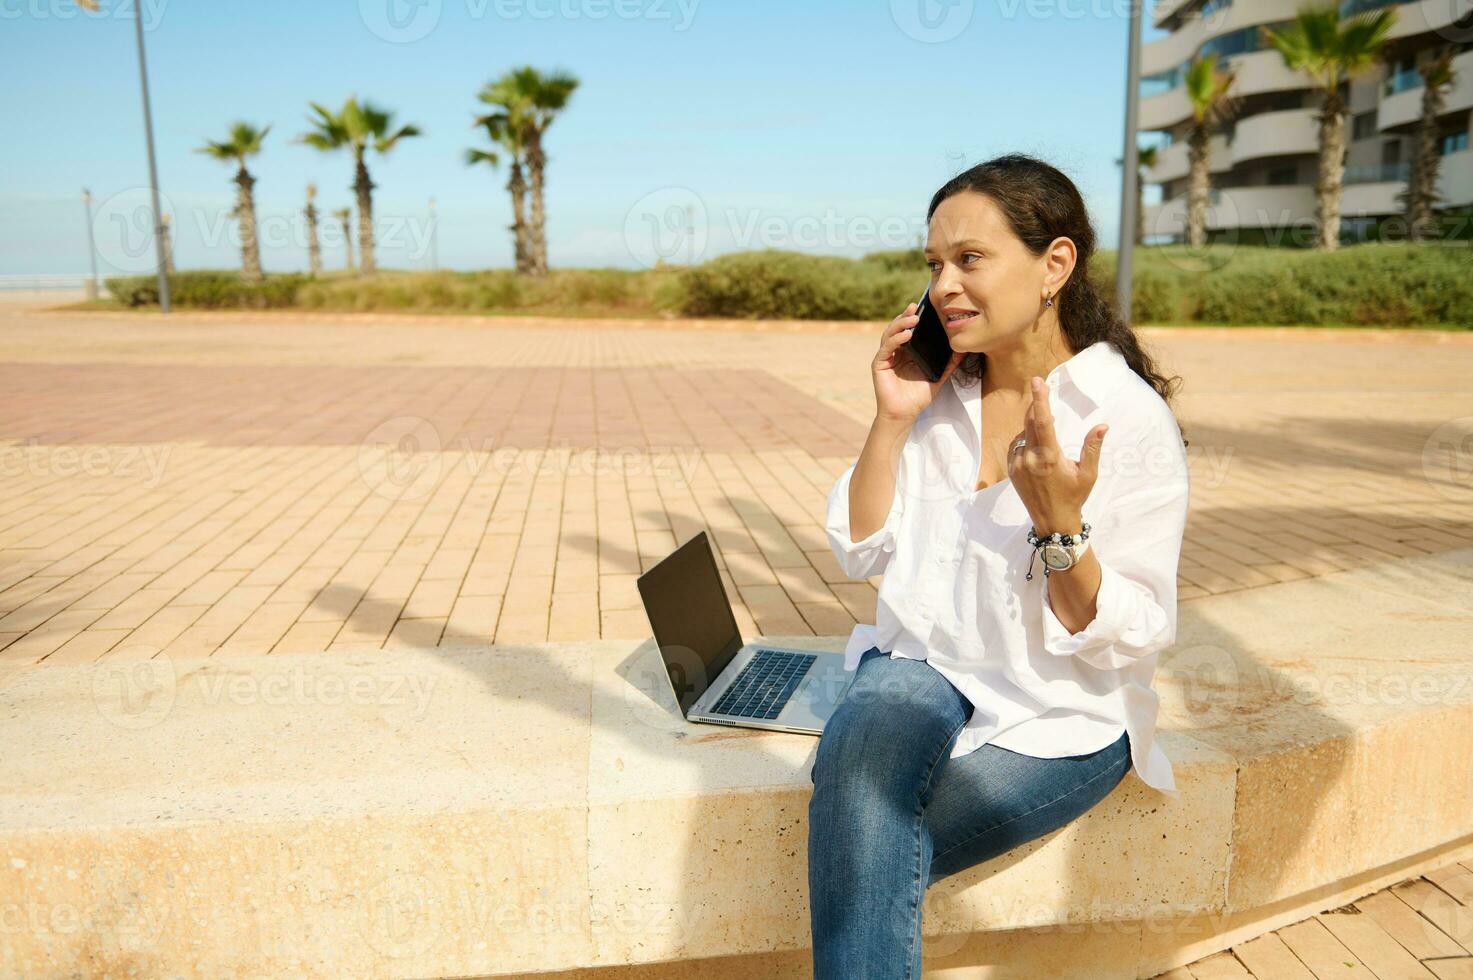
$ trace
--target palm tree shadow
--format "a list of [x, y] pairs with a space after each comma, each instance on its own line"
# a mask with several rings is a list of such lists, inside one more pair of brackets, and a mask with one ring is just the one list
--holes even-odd
[[[784, 951], [778, 957], [801, 976], [809, 944], [804, 847], [800, 835], [817, 737], [687, 722], [682, 716], [654, 641], [649, 635], [629, 640], [629, 649], [607, 673], [587, 678], [548, 658], [536, 645], [496, 644], [494, 661], [485, 646], [436, 650], [490, 690], [505, 657], [540, 658], [538, 691], [564, 691], [592, 684], [592, 715], [578, 709], [585, 701], [545, 697], [546, 704], [566, 713], [568, 725], [590, 726], [588, 789], [591, 808], [599, 809], [589, 851], [590, 891], [606, 900], [617, 895], [630, 920], [660, 939], [625, 935], [617, 938], [624, 948], [663, 942], [659, 958], [699, 959], [716, 955], [714, 922], [747, 921], [756, 948], [774, 940]], [[1321, 704], [1292, 696], [1296, 675], [1249, 634], [1218, 625], [1189, 600], [1182, 601], [1177, 644], [1162, 656], [1156, 679], [1169, 754], [1196, 741], [1236, 756], [1268, 753], [1313, 731], [1322, 739], [1350, 731]], [[995, 876], [1013, 874], [1034, 851], [1064, 846], [1068, 853], [1053, 863], [1083, 905], [1091, 888], [1102, 892], [1128, 875], [1135, 883], [1137, 903], [1121, 900], [1122, 920], [1152, 903], [1143, 888], [1180, 878], [1178, 862], [1195, 825], [1191, 800], [1172, 801], [1128, 775], [1121, 785], [1082, 819], [933, 885], [928, 890], [927, 968], [979, 962], [970, 936], [962, 949], [951, 934], [937, 937], [936, 930], [986, 928], [985, 944], [996, 938], [997, 922], [957, 921], [952, 908]], [[695, 887], [728, 871], [737, 861], [753, 888], [730, 892], [733, 903], [752, 893], [767, 897], [762, 908], [712, 907], [713, 889]], [[564, 544], [625, 566], [642, 567], [638, 555], [589, 535], [570, 535]], [[1146, 840], [1136, 830], [1143, 814], [1178, 809], [1177, 838]], [[1307, 824], [1276, 827], [1278, 852], [1291, 857], [1312, 843]], [[759, 638], [777, 644], [842, 651], [846, 637], [773, 637]], [[1232, 509], [1233, 520], [1270, 523], [1299, 513], [1291, 508]], [[1336, 755], [1296, 793], [1332, 783], [1350, 760]], [[660, 818], [657, 849], [639, 862], [640, 833]], [[760, 834], [750, 824], [756, 805], [786, 833]], [[1219, 912], [1192, 902], [1193, 893], [1184, 890], [1181, 912]], [[777, 519], [759, 501], [735, 501], [741, 509]], [[741, 861], [730, 853], [767, 846], [768, 854]], [[746, 814], [735, 825], [720, 818], [726, 811]], [[333, 609], [335, 593], [325, 590], [318, 601]], [[757, 923], [770, 919], [776, 932], [759, 933]], [[1216, 851], [1219, 888], [1226, 855]], [[629, 873], [645, 875], [633, 886], [620, 877]], [[997, 976], [1022, 976], [1003, 963]], [[1120, 858], [1102, 864], [1100, 847]], [[670, 869], [670, 854], [680, 855], [680, 867]], [[714, 540], [720, 568], [727, 567]]]

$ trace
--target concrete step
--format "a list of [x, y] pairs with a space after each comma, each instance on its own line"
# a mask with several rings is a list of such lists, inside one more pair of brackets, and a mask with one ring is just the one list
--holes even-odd
[[[644, 964], [609, 976], [682, 976], [680, 962], [708, 958], [701, 977], [802, 975], [807, 963], [806, 812], [816, 737], [689, 724], [679, 717], [652, 642], [599, 642], [171, 660], [128, 648], [94, 666], [43, 665], [9, 677], [0, 695], [0, 976], [132, 975], [489, 976]], [[930, 888], [925, 908], [928, 970], [1008, 964], [997, 976], [1148, 977], [1455, 859], [1473, 849], [1473, 548], [1192, 601], [1182, 605], [1177, 642], [1158, 670], [1161, 736], [1182, 793], [1174, 802], [1130, 775], [1104, 802], [1067, 827]], [[846, 638], [766, 638], [772, 641], [840, 651]]]

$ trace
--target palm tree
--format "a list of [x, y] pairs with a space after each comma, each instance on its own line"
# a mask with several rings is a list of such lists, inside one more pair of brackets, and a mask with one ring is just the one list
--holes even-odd
[[1219, 68], [1217, 53], [1213, 53], [1191, 62], [1185, 76], [1185, 88], [1193, 113], [1193, 122], [1188, 138], [1189, 174], [1188, 178], [1187, 239], [1190, 246], [1198, 248], [1204, 244], [1206, 235], [1206, 211], [1208, 203], [1210, 176], [1210, 140], [1215, 131], [1232, 116], [1238, 105], [1238, 99], [1228, 93], [1235, 79], [1235, 68]]
[[[515, 122], [515, 113], [510, 110], [481, 117], [475, 123], [484, 127], [492, 143], [505, 148], [509, 155], [509, 176], [507, 187], [512, 199], [513, 223], [509, 227], [513, 234], [516, 273], [525, 274], [531, 271], [531, 252], [529, 228], [525, 216], [525, 201], [527, 188], [522, 160], [524, 152], [521, 137], [524, 128]], [[467, 165], [485, 163], [494, 168], [499, 165], [500, 159], [496, 151], [471, 148], [464, 154]]]
[[421, 135], [421, 130], [410, 123], [393, 130], [391, 113], [366, 101], [360, 104], [355, 96], [350, 96], [336, 113], [317, 103], [308, 103], [316, 117], [308, 117], [315, 129], [301, 135], [299, 141], [323, 151], [331, 151], [344, 147], [350, 148], [354, 159], [355, 177], [352, 189], [356, 196], [359, 214], [358, 230], [361, 274], [371, 275], [376, 271], [373, 237], [372, 204], [372, 184], [365, 162], [365, 154], [370, 147], [382, 155], [388, 153], [401, 139]]
[[342, 228], [346, 250], [346, 268], [351, 271], [355, 268], [351, 234], [351, 208], [343, 207], [330, 212], [338, 220]]
[[529, 270], [533, 275], [545, 275], [548, 267], [543, 190], [547, 158], [543, 147], [546, 132], [558, 114], [565, 106], [580, 81], [569, 73], [557, 70], [545, 76], [531, 66], [523, 66], [508, 72], [483, 88], [479, 97], [482, 101], [500, 108], [510, 124], [519, 131], [530, 181], [531, 212], [529, 236], [530, 259]]
[[1159, 160], [1159, 149], [1156, 145], [1137, 149], [1138, 174], [1135, 187], [1136, 191], [1136, 200], [1134, 230], [1134, 243], [1142, 246], [1144, 239], [1144, 172], [1156, 166]]
[[[1146, 147], [1137, 147], [1137, 162], [1136, 201], [1133, 238], [1136, 245], [1143, 245], [1144, 195], [1145, 171], [1155, 166], [1159, 159], [1159, 148], [1155, 145]], [[1123, 158], [1115, 158], [1115, 165], [1123, 167]]]
[[249, 282], [258, 282], [263, 278], [259, 249], [253, 193], [254, 178], [249, 172], [246, 165], [247, 158], [260, 152], [265, 135], [269, 132], [270, 126], [258, 129], [243, 120], [231, 124], [228, 140], [208, 142], [197, 150], [221, 161], [238, 163], [238, 171], [234, 179], [238, 187], [237, 202], [233, 213], [239, 221], [242, 253], [242, 280]]
[[1443, 112], [1447, 93], [1454, 80], [1452, 65], [1455, 49], [1450, 44], [1419, 52], [1417, 66], [1423, 82], [1420, 120], [1418, 125], [1407, 187], [1404, 195], [1405, 213], [1410, 239], [1423, 240], [1434, 237], [1437, 226], [1434, 213], [1437, 197], [1436, 185], [1441, 161], [1439, 149], [1439, 117]]
[[321, 272], [321, 252], [318, 231], [318, 211], [315, 206], [314, 201], [317, 191], [315, 184], [309, 182], [306, 187], [306, 206], [304, 210], [304, 216], [306, 223], [309, 266], [309, 274], [314, 277], [318, 276]]
[[166, 212], [161, 215], [161, 228], [164, 247], [166, 272], [171, 275], [176, 272], [174, 257], [172, 237], [172, 216]]
[[1279, 52], [1288, 68], [1306, 73], [1322, 98], [1318, 118], [1319, 159], [1315, 188], [1317, 221], [1319, 226], [1319, 249], [1332, 250], [1339, 246], [1340, 211], [1346, 143], [1345, 126], [1347, 106], [1342, 84], [1375, 63], [1397, 16], [1395, 8], [1384, 8], [1342, 19], [1338, 2], [1327, 6], [1305, 7], [1282, 31], [1260, 28], [1265, 41]]

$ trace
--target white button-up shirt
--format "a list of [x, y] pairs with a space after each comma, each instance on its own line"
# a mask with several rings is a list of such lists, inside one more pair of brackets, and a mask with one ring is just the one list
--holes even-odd
[[883, 527], [859, 542], [850, 537], [848, 494], [856, 461], [835, 481], [827, 500], [826, 532], [841, 568], [852, 579], [881, 575], [875, 624], [856, 625], [846, 648], [846, 667], [854, 670], [863, 652], [875, 646], [895, 657], [926, 660], [965, 696], [975, 709], [953, 746], [952, 759], [988, 743], [1031, 756], [1051, 758], [1093, 752], [1129, 732], [1134, 772], [1149, 785], [1177, 797], [1171, 763], [1155, 739], [1158, 698], [1151, 685], [1159, 651], [1174, 643], [1177, 618], [1177, 568], [1188, 510], [1189, 469], [1180, 429], [1168, 405], [1108, 341], [1099, 341], [1052, 369], [1045, 382], [1062, 453], [1077, 461], [1087, 432], [1102, 422], [1110, 425], [1101, 449], [1098, 478], [1081, 512], [1102, 571], [1094, 621], [1072, 635], [1052, 611], [1042, 559], [1027, 541], [1032, 519], [1009, 479], [975, 490], [981, 459], [982, 412], [980, 382], [963, 385], [955, 373], [916, 420], [902, 449], [892, 507]]

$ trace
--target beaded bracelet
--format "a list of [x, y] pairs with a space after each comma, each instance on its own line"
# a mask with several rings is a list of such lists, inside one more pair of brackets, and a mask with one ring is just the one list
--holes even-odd
[[[1041, 537], [1036, 534], [1036, 527], [1031, 527], [1027, 535], [1028, 542], [1035, 548], [1031, 557], [1026, 580], [1031, 581], [1032, 575], [1033, 557], [1038, 555], [1047, 544], [1059, 544], [1065, 547], [1072, 546], [1076, 541], [1082, 542], [1088, 539], [1091, 525], [1084, 521], [1080, 533], [1072, 535], [1057, 532]], [[1051, 568], [1045, 560], [1044, 571], [1045, 579], [1051, 574]]]

